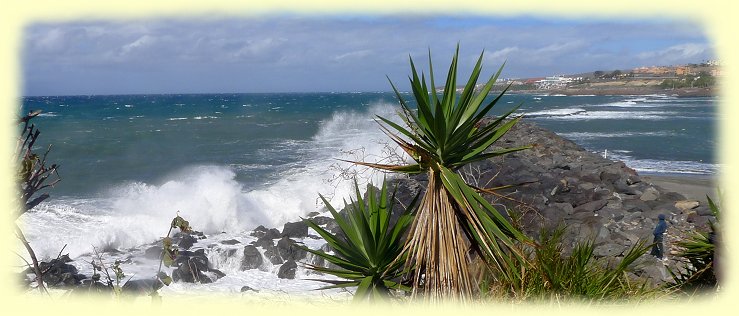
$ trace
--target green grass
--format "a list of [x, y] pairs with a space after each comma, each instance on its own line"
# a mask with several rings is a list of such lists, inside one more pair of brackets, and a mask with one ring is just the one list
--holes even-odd
[[550, 231], [541, 230], [538, 246], [521, 245], [527, 259], [519, 268], [521, 272], [519, 279], [512, 280], [498, 275], [495, 271], [488, 271], [485, 277], [486, 291], [487, 297], [494, 300], [504, 299], [535, 301], [559, 301], [563, 300], [591, 302], [599, 302], [619, 300], [638, 300], [660, 296], [663, 292], [649, 285], [647, 281], [631, 279], [627, 273], [629, 268], [650, 246], [643, 240], [631, 247], [617, 263], [594, 259], [595, 246], [593, 240], [583, 240], [577, 242], [570, 253], [566, 253], [563, 246], [563, 236], [566, 228], [560, 227]]

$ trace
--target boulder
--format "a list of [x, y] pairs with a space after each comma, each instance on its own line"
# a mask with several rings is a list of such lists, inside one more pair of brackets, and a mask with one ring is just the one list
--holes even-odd
[[273, 239], [267, 237], [269, 236], [264, 236], [259, 238], [255, 241], [251, 243], [253, 245], [257, 247], [262, 247], [260, 248], [266, 249], [274, 246], [274, 242]]
[[272, 228], [268, 229], [261, 225], [254, 229], [250, 235], [259, 238], [265, 237], [271, 239], [281, 238], [279, 230]]
[[285, 260], [298, 260], [303, 259], [307, 257], [307, 253], [305, 250], [301, 249], [295, 245], [295, 241], [287, 237], [284, 237], [278, 241], [277, 246], [278, 251], [281, 258]]
[[[218, 279], [220, 274], [210, 267], [209, 261], [203, 249], [201, 249], [194, 251], [180, 251], [175, 261], [176, 268], [172, 273], [172, 277], [173, 281], [178, 282], [180, 281], [190, 283], [210, 283]], [[212, 273], [205, 274], [210, 271]]]
[[188, 249], [192, 247], [197, 241], [198, 239], [192, 235], [187, 233], [177, 232], [172, 238], [173, 244], [174, 244], [178, 245], [181, 249]]
[[299, 238], [306, 237], [308, 234], [308, 225], [304, 222], [289, 222], [284, 224], [283, 230], [280, 237]]
[[692, 209], [694, 209], [700, 206], [700, 202], [695, 200], [680, 200], [676, 202], [675, 201], [674, 207], [682, 211], [686, 211]]
[[608, 200], [602, 199], [586, 203], [575, 207], [573, 211], [574, 213], [587, 212], [593, 213], [599, 210], [608, 204]]
[[[48, 262], [40, 262], [39, 267], [43, 272], [43, 280], [49, 287], [73, 287], [79, 285], [83, 279], [87, 278], [85, 275], [79, 274], [77, 268], [73, 265], [68, 263], [73, 261], [66, 254], [54, 259], [53, 259]], [[33, 273], [33, 269], [29, 268], [26, 273]]]
[[288, 261], [281, 265], [277, 274], [278, 278], [285, 279], [294, 279], [296, 274], [297, 266], [296, 262], [292, 260], [288, 260]]
[[257, 292], [258, 294], [259, 290], [257, 290], [248, 286], [243, 286], [240, 290], [240, 292], [245, 292], [250, 291]]
[[244, 255], [241, 262], [240, 270], [243, 271], [251, 269], [256, 269], [260, 267], [263, 263], [262, 255], [256, 247], [252, 245], [249, 245], [244, 247], [243, 253]]
[[317, 225], [322, 226], [329, 224], [335, 221], [333, 218], [325, 216], [317, 216], [310, 219], [310, 221], [311, 221]]
[[658, 190], [653, 187], [648, 187], [643, 193], [640, 198], [640, 200], [645, 201], [653, 201], [657, 199], [658, 198], [660, 194]]
[[163, 250], [162, 246], [153, 246], [148, 248], [147, 248], [144, 253], [144, 257], [148, 259], [156, 260], [160, 260]]
[[227, 245], [233, 245], [238, 244], [241, 242], [239, 241], [234, 239], [230, 239], [228, 240], [224, 240], [219, 243]]
[[147, 296], [158, 290], [164, 286], [162, 282], [157, 279], [152, 278], [150, 279], [144, 279], [130, 280], [124, 284], [121, 288], [122, 293], [130, 295], [143, 296]]
[[276, 265], [284, 263], [283, 259], [280, 255], [278, 250], [276, 246], [272, 246], [270, 247], [266, 247], [264, 252], [264, 256], [269, 260], [271, 264]]

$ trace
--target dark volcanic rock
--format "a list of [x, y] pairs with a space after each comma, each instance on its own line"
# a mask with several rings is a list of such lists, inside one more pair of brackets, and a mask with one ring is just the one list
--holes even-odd
[[163, 250], [162, 246], [153, 246], [148, 248], [147, 248], [144, 253], [144, 257], [148, 259], [159, 260], [161, 257]]
[[123, 293], [133, 295], [142, 295], [140, 296], [149, 295], [158, 290], [164, 286], [162, 282], [157, 279], [145, 279], [131, 280], [127, 282], [123, 285], [121, 289]]
[[199, 239], [190, 234], [186, 233], [179, 232], [175, 234], [174, 234], [172, 238], [173, 243], [178, 245], [178, 246], [183, 249], [187, 249], [191, 248], [197, 241]]
[[262, 265], [263, 261], [262, 255], [256, 247], [252, 245], [247, 245], [249, 246], [244, 247], [243, 253], [244, 253], [241, 264], [240, 268], [242, 271], [250, 269], [254, 269], [258, 268]]
[[248, 286], [243, 286], [240, 290], [240, 292], [246, 292], [248, 291], [259, 292], [259, 291], [255, 289]]
[[[40, 262], [39, 267], [43, 273], [43, 280], [49, 287], [72, 287], [81, 284], [81, 281], [87, 277], [78, 273], [78, 269], [73, 265], [68, 263], [73, 261], [65, 254], [56, 259], [53, 259], [48, 262]], [[32, 269], [29, 268], [25, 273], [33, 273]]]
[[282, 264], [284, 261], [280, 255], [278, 250], [276, 246], [273, 246], [265, 248], [264, 256], [274, 265]]
[[257, 247], [262, 247], [260, 248], [266, 249], [274, 246], [274, 243], [273, 239], [266, 237], [268, 236], [264, 236], [259, 238], [255, 241], [251, 243]]
[[203, 248], [195, 251], [180, 251], [175, 261], [175, 266], [177, 267], [172, 273], [172, 279], [176, 282], [183, 281], [181, 282], [196, 283], [211, 283], [224, 275], [216, 270], [211, 268], [209, 261]]
[[573, 209], [575, 213], [582, 212], [588, 212], [592, 213], [599, 210], [608, 204], [608, 200], [603, 199], [585, 203]]
[[298, 260], [303, 259], [307, 257], [307, 252], [304, 250], [299, 248], [295, 245], [295, 241], [292, 240], [287, 237], [283, 237], [277, 244], [277, 247], [280, 257], [285, 260]]
[[333, 218], [324, 216], [317, 216], [309, 219], [311, 221], [317, 225], [322, 226], [330, 224], [336, 221]]
[[294, 279], [297, 268], [297, 266], [296, 262], [292, 260], [289, 260], [280, 266], [278, 273], [278, 278], [285, 279]]
[[307, 224], [301, 221], [302, 222], [289, 222], [284, 224], [283, 230], [280, 237], [300, 238], [308, 236], [308, 228]]
[[251, 234], [251, 236], [253, 236], [259, 238], [265, 237], [270, 239], [274, 239], [282, 237], [281, 236], [280, 231], [274, 228], [272, 228], [268, 229], [261, 225], [256, 228], [255, 228]]
[[231, 239], [227, 240], [221, 241], [221, 244], [229, 245], [233, 245], [241, 243], [237, 240], [233, 239]]

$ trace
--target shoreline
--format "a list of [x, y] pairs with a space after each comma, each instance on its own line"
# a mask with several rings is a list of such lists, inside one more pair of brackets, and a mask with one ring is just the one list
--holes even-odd
[[643, 181], [648, 182], [670, 191], [676, 192], [684, 195], [686, 199], [699, 201], [703, 205], [707, 205], [706, 194], [715, 202], [718, 203], [718, 175], [704, 175], [682, 174], [664, 174], [646, 173], [639, 176]]
[[591, 95], [598, 96], [618, 95], [627, 96], [650, 95], [673, 95], [679, 97], [714, 97], [719, 95], [717, 90], [709, 88], [685, 88], [670, 90], [647, 88], [619, 88], [572, 88], [560, 89], [538, 90], [508, 90], [507, 93], [516, 94], [538, 94], [572, 96], [587, 96]]

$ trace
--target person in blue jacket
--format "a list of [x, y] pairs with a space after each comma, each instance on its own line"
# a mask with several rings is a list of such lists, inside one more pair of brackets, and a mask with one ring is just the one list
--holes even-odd
[[667, 228], [667, 224], [665, 220], [665, 214], [659, 214], [658, 218], [659, 220], [653, 232], [654, 238], [654, 244], [651, 251], [651, 255], [655, 255], [658, 259], [662, 259], [664, 254], [663, 235]]

